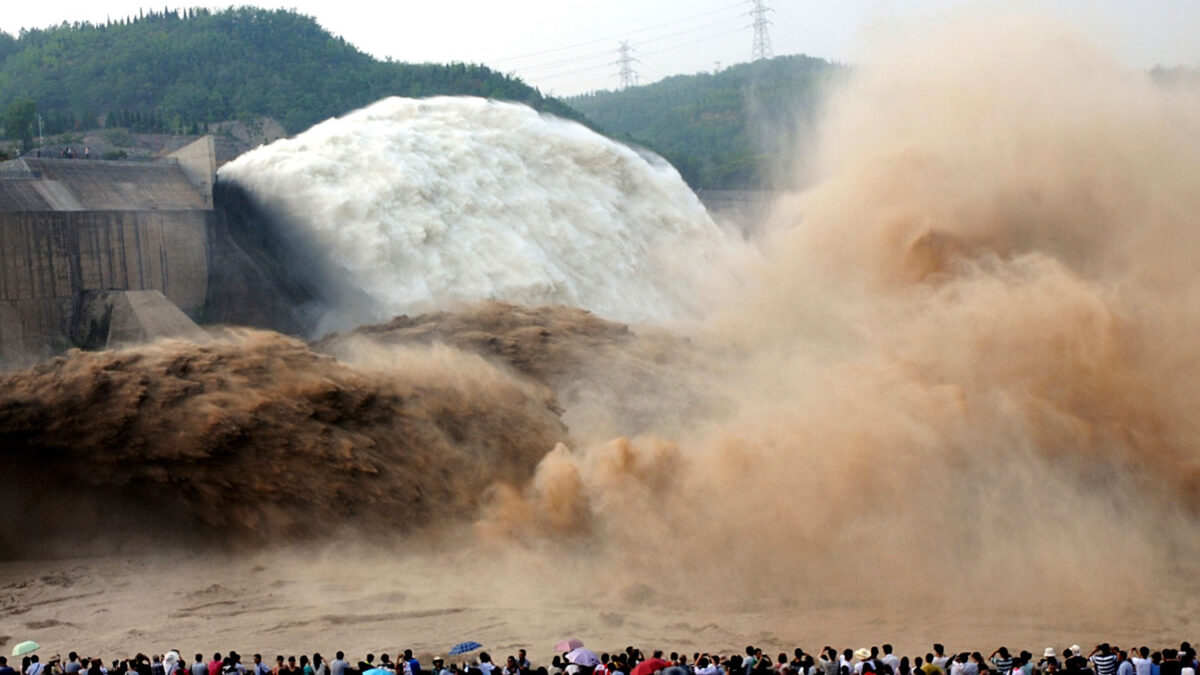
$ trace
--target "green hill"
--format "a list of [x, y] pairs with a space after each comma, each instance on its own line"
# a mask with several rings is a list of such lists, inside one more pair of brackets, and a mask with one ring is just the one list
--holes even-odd
[[[471, 95], [523, 102], [540, 110], [579, 120], [580, 115], [555, 99], [547, 98], [521, 81], [475, 64], [405, 64], [375, 59], [320, 27], [313, 18], [290, 11], [239, 8], [213, 12], [201, 9], [153, 13], [99, 25], [85, 23], [22, 31], [17, 38], [0, 31], [0, 111], [19, 101], [32, 101], [44, 118], [48, 134], [97, 128], [103, 118], [108, 124], [137, 131], [196, 132], [209, 123], [267, 117], [279, 120], [290, 134], [387, 96]], [[6, 136], [19, 139], [28, 129], [5, 129]]]
[[608, 134], [642, 145], [662, 155], [675, 166], [693, 188], [745, 188], [766, 187], [789, 170], [796, 134], [813, 121], [826, 82], [846, 69], [821, 59], [804, 56], [784, 56], [730, 67], [718, 73], [674, 76], [652, 84], [615, 91], [594, 92], [564, 100]]

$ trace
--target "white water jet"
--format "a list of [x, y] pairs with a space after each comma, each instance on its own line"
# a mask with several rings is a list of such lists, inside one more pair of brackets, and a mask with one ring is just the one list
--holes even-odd
[[655, 157], [650, 159], [579, 124], [538, 113], [525, 106], [473, 98], [390, 98], [241, 156], [221, 169], [221, 176], [243, 185], [265, 206], [327, 255], [377, 306], [369, 310], [380, 318], [457, 302], [493, 299], [530, 305], [563, 304], [585, 308], [608, 318], [637, 322], [694, 315], [701, 307], [693, 295], [725, 242], [702, 205], [671, 165]]

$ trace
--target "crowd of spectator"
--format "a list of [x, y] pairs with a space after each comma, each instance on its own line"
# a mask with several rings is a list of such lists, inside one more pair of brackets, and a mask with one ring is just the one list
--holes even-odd
[[620, 651], [599, 653], [580, 648], [554, 656], [547, 665], [534, 666], [523, 648], [496, 664], [486, 650], [454, 662], [437, 655], [424, 667], [411, 649], [403, 649], [394, 661], [388, 653], [366, 655], [362, 660], [350, 662], [341, 650], [329, 661], [319, 653], [279, 656], [268, 662], [257, 652], [247, 664], [239, 653], [196, 654], [192, 663], [185, 662], [177, 649], [153, 657], [143, 654], [107, 661], [70, 652], [65, 660], [56, 655], [42, 661], [37, 654], [24, 655], [18, 671], [0, 655], [0, 675], [869, 675], [1197, 675], [1196, 651], [1186, 641], [1177, 648], [1152, 649], [1146, 646], [1126, 649], [1105, 642], [1086, 652], [1076, 644], [1060, 652], [1049, 646], [1036, 658], [1027, 650], [1011, 651], [1003, 645], [986, 657], [979, 651], [947, 652], [941, 643], [922, 655], [897, 655], [891, 645], [839, 650], [827, 645], [815, 654], [796, 647], [790, 654], [780, 651], [774, 659], [760, 648], [749, 646], [741, 653], [697, 652], [690, 654], [655, 650], [648, 655], [631, 645]]

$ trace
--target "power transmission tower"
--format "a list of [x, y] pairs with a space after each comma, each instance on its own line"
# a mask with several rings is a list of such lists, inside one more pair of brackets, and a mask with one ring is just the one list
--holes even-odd
[[750, 0], [753, 6], [750, 14], [753, 19], [754, 37], [752, 56], [753, 61], [768, 59], [772, 57], [772, 50], [768, 31], [768, 27], [771, 23], [767, 17], [767, 13], [773, 10], [765, 5], [765, 0]]
[[628, 41], [622, 41], [618, 51], [619, 57], [617, 63], [619, 67], [620, 86], [623, 89], [633, 86], [637, 83], [637, 74], [633, 69], [632, 65], [635, 60], [631, 55], [632, 48], [628, 46]]

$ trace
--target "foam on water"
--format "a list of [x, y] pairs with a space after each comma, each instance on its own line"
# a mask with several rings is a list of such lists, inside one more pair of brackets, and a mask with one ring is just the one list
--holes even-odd
[[498, 299], [530, 305], [568, 304], [627, 322], [690, 315], [698, 306], [689, 294], [722, 244], [722, 235], [695, 196], [668, 163], [641, 155], [578, 124], [539, 114], [528, 107], [473, 98], [388, 99], [241, 156], [221, 169], [221, 179], [236, 181], [347, 272], [349, 277], [376, 305], [370, 312], [383, 317], [459, 301]]

